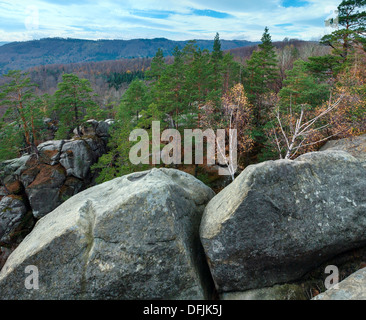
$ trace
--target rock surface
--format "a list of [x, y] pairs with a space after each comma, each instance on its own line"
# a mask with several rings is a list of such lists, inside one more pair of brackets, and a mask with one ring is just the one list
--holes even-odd
[[10, 254], [18, 244], [22, 241], [24, 237], [32, 228], [35, 222], [31, 212], [29, 210], [25, 203], [24, 199], [20, 196], [10, 195], [5, 195], [0, 200], [0, 269], [2, 268]]
[[[0, 298], [5, 299], [202, 299], [207, 297], [207, 291], [204, 284], [210, 284], [210, 280], [205, 278], [209, 273], [199, 239], [199, 226], [204, 207], [214, 195], [213, 191], [191, 175], [172, 169], [153, 169], [148, 171], [127, 175], [88, 189], [76, 195], [40, 220], [33, 230], [10, 256], [0, 274]], [[39, 290], [28, 290], [24, 287], [25, 269], [29, 265], [37, 266], [39, 274]]]
[[1, 219], [0, 228], [0, 245], [11, 244], [13, 235], [22, 222], [27, 212], [27, 209], [22, 200], [15, 197], [9, 196], [4, 196], [0, 202], [0, 215]]
[[[102, 139], [110, 137], [109, 136], [109, 126], [113, 124], [115, 120], [109, 119], [108, 119], [104, 121], [98, 121], [93, 119], [87, 121], [79, 127], [79, 132], [84, 136], [98, 136], [102, 138]], [[73, 132], [76, 136], [78, 133], [78, 131], [76, 127]]]
[[68, 176], [73, 176], [80, 179], [86, 179], [89, 173], [91, 165], [94, 164], [101, 155], [106, 152], [106, 148], [102, 141], [98, 141], [98, 139], [93, 138], [91, 139], [87, 139], [67, 141], [63, 144], [61, 151], [60, 158], [59, 162], [66, 170]]
[[313, 268], [336, 255], [351, 249], [366, 245], [366, 170], [356, 158], [343, 151], [332, 150], [305, 154], [293, 161], [287, 160], [270, 161], [247, 167], [235, 181], [212, 199], [206, 208], [203, 217], [200, 230], [201, 239], [216, 287], [219, 292], [243, 291], [268, 287], [298, 279]]
[[362, 268], [364, 269], [359, 270], [350, 276], [333, 287], [322, 293], [316, 296], [313, 300], [366, 300], [366, 268]]
[[364, 167], [365, 166], [366, 168], [366, 134], [362, 135], [338, 140], [332, 140], [327, 142], [321, 149], [321, 151], [332, 150], [341, 150], [345, 151], [349, 153], [353, 156], [361, 161]]

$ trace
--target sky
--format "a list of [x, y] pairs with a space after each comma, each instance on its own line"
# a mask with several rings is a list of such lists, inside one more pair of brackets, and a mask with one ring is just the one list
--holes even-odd
[[259, 41], [266, 25], [274, 41], [282, 40], [286, 37], [307, 40], [317, 40], [332, 30], [325, 26], [325, 20], [335, 16], [335, 11], [341, 0], [161, 0], [157, 1], [147, 0], [77, 0], [0, 0], [0, 42], [23, 41], [51, 37], [87, 39], [95, 40], [102, 39], [166, 38], [174, 40], [205, 39], [213, 39], [217, 31], [220, 35], [220, 39]]

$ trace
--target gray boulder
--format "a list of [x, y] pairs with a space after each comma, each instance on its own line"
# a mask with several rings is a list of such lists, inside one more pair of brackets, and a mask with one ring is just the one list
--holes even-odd
[[64, 142], [63, 140], [50, 140], [52, 141], [47, 141], [39, 145], [38, 146], [38, 147], [40, 162], [51, 165], [54, 165], [58, 163], [60, 158], [61, 149]]
[[[112, 123], [113, 125], [113, 120], [109, 119], [108, 119], [104, 121], [99, 121], [92, 119], [87, 121], [80, 126], [79, 127], [79, 132], [80, 132], [82, 136], [97, 136], [102, 138], [106, 138], [109, 137], [109, 128]], [[78, 131], [76, 127], [73, 131], [74, 135], [78, 135]]]
[[336, 285], [332, 287], [323, 293], [316, 296], [313, 300], [366, 300], [366, 268], [363, 268], [354, 273]]
[[[66, 177], [66, 172], [64, 168], [59, 164], [51, 166], [52, 165], [43, 165], [38, 167], [38, 172], [36, 176], [31, 184], [27, 186], [25, 190], [28, 200], [32, 209], [34, 217], [38, 219], [42, 217], [46, 214], [50, 212], [54, 209], [61, 204], [62, 200], [60, 197], [60, 190], [64, 184]], [[22, 177], [24, 178], [24, 174]]]
[[6, 187], [0, 187], [0, 201], [4, 196], [8, 195], [8, 193], [5, 188]]
[[113, 120], [108, 120], [104, 121], [100, 121], [99, 120], [98, 125], [96, 128], [96, 135], [100, 137], [105, 138], [109, 137], [109, 126], [113, 124]]
[[332, 150], [341, 150], [345, 151], [349, 153], [353, 156], [361, 161], [364, 167], [365, 166], [366, 168], [366, 134], [364, 134], [360, 136], [356, 136], [338, 140], [332, 140], [327, 142], [321, 149], [321, 151]]
[[72, 175], [73, 176], [80, 179], [86, 179], [90, 171], [91, 165], [95, 163], [100, 155], [101, 155], [106, 151], [105, 146], [98, 138], [88, 138], [90, 139], [70, 140], [65, 142], [62, 147], [60, 158], [59, 162], [66, 170], [68, 176]]
[[[154, 169], [148, 171], [127, 175], [88, 189], [71, 198], [39, 221], [33, 230], [10, 256], [0, 274], [0, 298], [5, 299], [204, 299], [212, 288], [206, 288], [210, 283], [210, 278], [199, 238], [198, 230], [204, 207], [214, 195], [213, 191], [191, 175], [172, 169]], [[25, 269], [29, 265], [37, 266], [39, 274], [39, 290], [29, 290], [24, 287]]]
[[356, 158], [343, 151], [305, 153], [294, 161], [288, 160], [270, 161], [247, 167], [234, 182], [213, 198], [205, 209], [200, 230], [200, 234], [214, 281], [219, 292], [242, 291], [272, 286], [301, 278], [305, 273], [338, 254], [366, 244], [366, 170]]
[[21, 241], [24, 237], [24, 230], [28, 233], [35, 223], [32, 215], [27, 208], [21, 196], [6, 195], [0, 198], [0, 269], [2, 268], [8, 257], [13, 250]]
[[4, 161], [0, 163], [0, 175], [6, 177], [4, 176], [11, 175], [20, 175], [23, 170], [25, 170], [27, 161], [30, 159], [30, 155], [26, 155], [19, 158]]

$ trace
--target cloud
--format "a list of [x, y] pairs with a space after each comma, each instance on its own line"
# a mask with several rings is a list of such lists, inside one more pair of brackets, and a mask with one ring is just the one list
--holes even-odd
[[228, 13], [211, 10], [206, 9], [204, 10], [194, 9], [193, 11], [192, 9], [192, 14], [198, 16], [204, 16], [221, 19], [224, 19], [233, 17], [232, 15], [228, 14]]
[[25, 0], [1, 0], [0, 5], [0, 41], [13, 41], [28, 40], [41, 37], [67, 37], [91, 39], [121, 39], [166, 37], [178, 40], [183, 40], [195, 38], [206, 39], [212, 39], [218, 31], [222, 39], [243, 39], [258, 41], [261, 37], [265, 26], [269, 27], [273, 40], [281, 40], [286, 37], [298, 37], [306, 40], [319, 37], [330, 31], [324, 27], [324, 21], [338, 5], [340, 0], [225, 0], [182, 0], [178, 1], [166, 0], [125, 0], [121, 1], [103, 0], [32, 0], [31, 5]]

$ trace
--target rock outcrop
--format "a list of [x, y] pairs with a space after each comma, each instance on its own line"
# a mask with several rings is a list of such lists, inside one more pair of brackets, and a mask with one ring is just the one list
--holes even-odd
[[[209, 274], [199, 238], [199, 226], [205, 206], [214, 195], [213, 191], [191, 175], [172, 169], [153, 169], [148, 171], [127, 175], [88, 189], [74, 196], [37, 222], [36, 226], [11, 255], [0, 273], [0, 299], [204, 299], [212, 288], [207, 288], [212, 280], [204, 278]], [[24, 287], [25, 269], [29, 265], [37, 266], [39, 274], [39, 290], [29, 290]]]
[[212, 199], [206, 208], [203, 217], [200, 230], [201, 239], [217, 290], [221, 293], [234, 291], [239, 292], [251, 289], [258, 289], [292, 281], [300, 278], [307, 272], [336, 255], [351, 249], [366, 245], [366, 171], [359, 160], [344, 151], [329, 151], [309, 153], [301, 156], [294, 161], [286, 160], [270, 161], [247, 167], [235, 181]]
[[[97, 121], [92, 119], [87, 121], [79, 127], [79, 131], [82, 135], [83, 136], [97, 136], [107, 141], [109, 136], [109, 126], [113, 124], [115, 120], [109, 119], [108, 119], [104, 121]], [[74, 134], [78, 136], [78, 130], [74, 128]]]
[[[92, 179], [90, 168], [106, 150], [106, 146], [108, 135], [108, 128], [112, 121], [100, 122], [93, 120], [88, 122], [86, 126], [94, 125], [95, 130], [89, 132], [82, 137], [76, 137], [70, 140], [56, 140], [44, 142], [38, 146], [38, 154], [27, 155], [0, 163], [0, 201], [6, 200], [6, 205], [0, 205], [0, 267], [5, 261], [5, 246], [13, 248], [21, 241], [21, 236], [7, 242], [3, 242], [1, 231], [8, 235], [19, 234], [23, 235], [29, 232], [29, 226], [37, 220], [52, 211], [67, 199], [89, 186]], [[23, 231], [18, 229], [22, 225], [27, 227]], [[12, 206], [7, 204], [12, 196]], [[20, 206], [23, 213], [19, 214]], [[27, 224], [23, 224], [26, 217]], [[29, 211], [33, 218], [28, 215]]]

